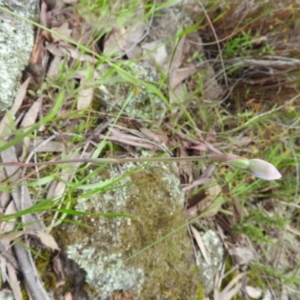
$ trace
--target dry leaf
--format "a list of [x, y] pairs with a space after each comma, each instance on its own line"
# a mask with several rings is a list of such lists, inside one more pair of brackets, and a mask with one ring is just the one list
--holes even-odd
[[41, 231], [23, 230], [24, 231], [19, 231], [11, 232], [0, 237], [0, 241], [5, 243], [9, 243], [13, 241], [15, 239], [25, 235], [32, 235], [37, 236], [44, 245], [49, 248], [53, 250], [60, 250], [60, 249], [54, 239], [51, 235], [45, 232]]
[[67, 174], [66, 175], [65, 170], [63, 174], [60, 174], [60, 177], [63, 181], [59, 181], [53, 181], [52, 184], [55, 184], [56, 182], [56, 185], [54, 189], [49, 189], [47, 196], [47, 198], [55, 198], [55, 199], [59, 198], [63, 196], [66, 189], [66, 184], [63, 182], [64, 181], [69, 181], [72, 175], [71, 174]]
[[45, 246], [53, 250], [57, 250], [59, 251], [60, 249], [58, 245], [52, 235], [49, 234], [45, 232], [41, 231], [38, 231], [34, 233], [40, 240]]
[[54, 56], [64, 57], [68, 53], [66, 49], [59, 45], [53, 44], [55, 43], [49, 43], [48, 45], [47, 43], [46, 49]]
[[253, 299], [258, 299], [260, 298], [262, 294], [262, 290], [259, 288], [255, 288], [251, 286], [246, 286], [245, 290], [249, 297], [251, 297]]
[[68, 48], [64, 48], [64, 47], [60, 45], [56, 45], [53, 43], [46, 45], [46, 48], [49, 52], [55, 56], [65, 57], [67, 56], [72, 58], [76, 60], [93, 63], [96, 63], [97, 61], [98, 60], [94, 57], [88, 54], [84, 54], [79, 51], [80, 50], [69, 45], [68, 44]]
[[152, 142], [139, 137], [128, 134], [118, 130], [115, 128], [111, 128], [110, 130], [110, 134], [109, 136], [100, 134], [99, 137], [105, 139], [113, 141], [117, 141], [117, 142], [126, 144], [127, 145], [131, 145], [137, 147], [141, 147], [147, 149], [158, 150], [159, 148], [156, 144]]
[[[14, 103], [12, 107], [9, 111], [12, 116], [14, 116], [21, 106], [29, 84], [30, 80], [30, 78], [28, 78], [21, 86], [15, 98]], [[12, 131], [9, 126], [9, 119], [6, 114], [2, 119], [0, 123], [0, 137], [4, 137], [9, 135]]]
[[[190, 183], [193, 181], [194, 175], [193, 168], [193, 164], [190, 162], [186, 161], [182, 161], [178, 164], [179, 166], [180, 176], [183, 180], [183, 183]], [[183, 142], [183, 145], [179, 146], [178, 151], [178, 156], [183, 157], [189, 156], [185, 148], [185, 146], [186, 142]]]
[[94, 79], [88, 78], [90, 79], [83, 78], [85, 79], [80, 80], [80, 85], [81, 87], [78, 94], [77, 106], [77, 110], [85, 109], [86, 108], [90, 106], [91, 106], [94, 96], [94, 88], [90, 87], [85, 87], [85, 84], [89, 82]]
[[[21, 124], [21, 128], [27, 128], [36, 123], [38, 115], [40, 111], [42, 104], [43, 98], [41, 97], [33, 103], [27, 112], [23, 119]], [[23, 140], [23, 148], [27, 149], [25, 151], [23, 150], [24, 156], [27, 151], [26, 151], [29, 147], [30, 142], [30, 138], [29, 137], [25, 137]]]
[[72, 294], [69, 292], [67, 292], [64, 297], [65, 300], [73, 300]]
[[41, 1], [40, 17], [40, 24], [44, 26], [45, 27], [47, 27], [48, 23], [47, 25], [47, 6], [45, 2], [46, 1]]
[[104, 42], [103, 54], [108, 55], [118, 55], [123, 52], [123, 48], [124, 49], [126, 45], [125, 34], [125, 28], [113, 28], [112, 30], [107, 36]]
[[205, 68], [204, 75], [204, 97], [209, 100], [217, 100], [224, 92], [221, 86], [220, 86], [215, 78], [216, 77], [215, 74], [214, 69], [207, 63]]
[[51, 62], [47, 73], [47, 77], [54, 77], [58, 75], [59, 66], [63, 60], [63, 57], [61, 56], [54, 56], [54, 58]]
[[217, 214], [219, 211], [221, 207], [226, 201], [223, 196], [221, 187], [216, 182], [212, 183], [212, 184], [206, 191], [207, 196], [198, 204], [199, 211], [203, 214], [203, 217], [211, 217]]
[[[2, 233], [12, 231], [15, 226], [15, 219], [10, 219], [9, 222], [1, 222], [0, 225], [0, 232]], [[5, 215], [7, 215], [17, 213], [17, 210], [15, 205], [13, 201], [11, 201], [8, 205], [5, 210]], [[7, 245], [9, 244], [4, 244], [5, 247], [9, 246]]]
[[[12, 189], [12, 197], [18, 211], [31, 207], [33, 205], [30, 196], [27, 186], [23, 185], [19, 188], [18, 186], [14, 185]], [[26, 214], [21, 217], [22, 218], [22, 222], [30, 224], [30, 228], [37, 230], [44, 228], [42, 222], [38, 219], [36, 215], [32, 214]], [[19, 179], [21, 175], [21, 171], [19, 167], [11, 165], [12, 166], [5, 166], [4, 170], [8, 177], [10, 182], [15, 182]], [[14, 147], [10, 147], [10, 148], [5, 150], [0, 153], [1, 159], [4, 161], [9, 161], [18, 162], [15, 149]]]
[[[174, 38], [179, 30], [178, 13], [175, 8], [170, 7], [164, 9], [160, 11], [160, 14], [154, 14], [152, 19], [150, 19], [149, 28], [147, 36], [145, 42], [143, 46], [145, 45], [145, 51], [147, 48], [150, 57], [150, 61], [153, 63], [153, 58], [155, 63], [163, 60], [165, 55], [164, 53], [166, 50], [167, 56], [167, 60], [163, 67], [164, 71], [168, 72], [168, 69], [171, 57], [173, 57], [173, 53], [175, 44]], [[146, 56], [145, 60], [149, 60]], [[157, 47], [154, 46], [157, 45]]]
[[3, 243], [9, 243], [15, 239], [24, 235], [25, 233], [25, 231], [14, 231], [16, 232], [11, 232], [6, 234], [1, 237], [0, 236], [0, 241]]
[[[37, 272], [36, 268], [30, 255], [30, 252], [25, 249], [21, 246], [15, 243], [14, 248], [14, 252], [17, 258], [17, 259], [21, 273], [26, 274], [25, 283], [26, 288], [29, 296], [34, 299], [41, 299], [50, 300], [49, 296], [45, 290]], [[27, 188], [24, 184], [20, 187], [14, 184], [11, 192], [13, 199], [14, 203], [18, 210], [25, 209], [33, 205], [32, 204], [29, 193]], [[26, 214], [21, 217], [21, 221], [29, 226], [34, 229], [35, 228], [39, 229], [43, 227], [42, 222], [34, 215], [30, 214]], [[22, 173], [18, 166], [5, 166], [5, 172], [9, 178], [9, 182], [13, 182], [18, 181]], [[15, 151], [14, 147], [9, 147], [11, 148], [5, 150], [0, 153], [1, 159], [4, 161], [13, 161], [18, 162]], [[4, 243], [10, 243], [9, 236], [12, 238], [15, 238], [21, 233], [17, 232], [6, 235], [1, 238], [1, 242], [4, 241]], [[21, 234], [25, 234], [24, 230]]]
[[170, 84], [172, 88], [176, 89], [182, 82], [195, 73], [196, 73], [197, 69], [196, 67], [192, 66], [190, 67], [189, 67], [178, 69], [173, 71], [169, 78]]
[[155, 62], [156, 65], [163, 67], [167, 64], [168, 60], [169, 57], [167, 52], [166, 45], [159, 40], [157, 40], [152, 42], [146, 43], [144, 43], [141, 47], [143, 50], [142, 56], [145, 57], [143, 61], [151, 63]]
[[109, 55], [120, 56], [127, 55], [128, 59], [133, 59], [142, 56], [142, 50], [138, 45], [141, 40], [145, 30], [145, 24], [137, 24], [126, 30], [125, 28], [114, 28], [109, 34], [106, 39], [104, 43], [104, 51], [103, 49], [104, 54]]
[[[202, 185], [207, 184], [212, 180], [208, 177], [205, 177], [204, 175], [203, 179], [201, 175], [201, 178], [198, 179], [194, 181], [190, 184], [182, 188], [183, 192], [186, 192]], [[197, 210], [198, 212], [198, 209]]]
[[214, 289], [214, 299], [217, 300], [231, 300], [240, 290], [243, 284], [242, 283], [242, 278], [246, 276], [246, 273], [240, 273], [233, 278], [222, 291], [218, 291], [220, 290], [217, 288]]
[[201, 145], [192, 146], [188, 147], [188, 149], [192, 149], [200, 151], [206, 151], [209, 149], [205, 146], [200, 144]]
[[125, 28], [117, 27], [113, 28], [111, 32], [108, 34], [106, 39], [104, 43], [104, 48], [103, 52], [107, 55], [116, 55], [119, 57], [126, 55], [128, 59], [132, 59], [140, 57], [142, 54], [142, 49], [137, 45], [142, 41], [145, 36], [146, 26], [143, 19], [144, 17], [144, 6], [142, 2], [136, 4], [135, 13], [132, 17], [132, 21], [130, 22], [134, 24]]
[[[179, 102], [182, 97], [183, 92], [183, 88], [181, 79], [177, 78], [177, 72], [179, 68], [182, 64], [184, 60], [184, 56], [183, 53], [185, 41], [185, 37], [186, 36], [182, 37], [177, 46], [170, 66], [169, 75], [169, 82], [171, 89], [170, 87], [169, 96], [170, 102], [171, 104], [175, 104]], [[173, 108], [172, 113], [174, 113], [177, 111], [178, 107], [177, 108]]]
[[246, 247], [243, 247], [239, 246], [237, 247], [233, 247], [228, 250], [231, 257], [232, 256], [233, 258], [235, 263], [239, 264], [240, 265], [248, 265], [250, 261], [252, 261], [254, 258], [254, 254], [252, 250]]
[[66, 5], [74, 4], [80, 1], [78, 0], [63, 0], [63, 3], [68, 4]]
[[60, 259], [59, 255], [55, 255], [57, 256], [53, 259], [53, 269], [56, 275], [57, 279], [57, 285], [59, 286], [64, 284], [66, 280], [66, 276], [64, 270], [63, 264], [61, 258]]
[[[11, 199], [10, 198], [10, 194], [6, 192], [1, 192], [0, 201], [1, 213], [3, 213], [3, 209], [1, 208], [6, 208], [8, 204]], [[5, 174], [3, 170], [2, 170], [0, 174], [1, 182], [3, 182], [6, 177], [2, 176]]]
[[[34, 150], [36, 151], [34, 152], [52, 152], [50, 153], [57, 152], [62, 152], [66, 150], [65, 144], [62, 142], [54, 141], [50, 141]], [[28, 150], [31, 151], [39, 144], [45, 142], [45, 141], [38, 139], [38, 140], [34, 142], [32, 140], [28, 147]]]
[[9, 284], [12, 290], [14, 297], [15, 300], [22, 300], [23, 298], [20, 285], [20, 282], [17, 276], [15, 268], [10, 264], [7, 264], [8, 273], [9, 279]]
[[168, 139], [167, 135], [155, 133], [150, 130], [147, 128], [142, 127], [139, 129], [142, 134], [143, 132], [143, 135], [149, 138], [153, 141], [157, 143], [165, 143]]
[[140, 57], [142, 54], [142, 49], [137, 45], [143, 40], [146, 29], [146, 24], [145, 26], [144, 22], [139, 22], [139, 21], [129, 28], [127, 28], [126, 33], [125, 48], [123, 49], [128, 58], [128, 59], [132, 59]]
[[[12, 284], [14, 287], [10, 286], [14, 289], [15, 289], [14, 294], [18, 296], [18, 290], [16, 286], [15, 288], [14, 276], [15, 270], [19, 269], [18, 268], [18, 264], [15, 258], [12, 253], [12, 251], [10, 247], [10, 241], [6, 240], [0, 240], [0, 246], [1, 254], [0, 258], [1, 268], [1, 272], [4, 282], [6, 281], [5, 278], [10, 278], [11, 281], [12, 279]], [[0, 227], [0, 232], [5, 233], [3, 232], [8, 232], [14, 229], [16, 220], [14, 219], [10, 219], [9, 222], [1, 222]], [[7, 215], [18, 212], [17, 211], [13, 201], [11, 201], [8, 205], [5, 210], [5, 215]], [[4, 274], [8, 274], [5, 277]]]
[[61, 36], [64, 36], [65, 37], [69, 39], [70, 39], [72, 31], [73, 30], [69, 29], [69, 25], [68, 22], [64, 22], [60, 27], [55, 27], [51, 28], [51, 30], [59, 34], [60, 36], [56, 35], [56, 34], [51, 33], [52, 38], [54, 42], [55, 43], [60, 41], [64, 41], [64, 39]]
[[[171, 82], [172, 73], [180, 68], [180, 67], [183, 63], [184, 59], [184, 54], [183, 56], [185, 43], [186, 36], [183, 36], [177, 45], [172, 61], [170, 67], [169, 74], [170, 84]], [[174, 87], [176, 86], [172, 85], [170, 86]]]
[[210, 264], [205, 247], [202, 240], [201, 236], [197, 229], [191, 225], [190, 226], [191, 230], [197, 243], [202, 254], [204, 259], [208, 266], [209, 264], [210, 266]]
[[[64, 195], [67, 186], [64, 182], [70, 182], [75, 174], [77, 169], [82, 163], [74, 163], [70, 164], [66, 164], [59, 177], [63, 180], [58, 182], [57, 181], [53, 181], [48, 191], [47, 198], [51, 198], [58, 199], [62, 196]], [[54, 226], [61, 222], [60, 220], [57, 220], [59, 213], [60, 212], [55, 212], [54, 216], [52, 218], [51, 223], [48, 227], [49, 231]], [[84, 156], [77, 153], [74, 153], [67, 158], [71, 158], [69, 159], [75, 158], [73, 159], [79, 158]], [[56, 208], [60, 208], [62, 204], [61, 204]]]
[[267, 290], [262, 300], [272, 300], [273, 299], [272, 294], [270, 291], [271, 290]]

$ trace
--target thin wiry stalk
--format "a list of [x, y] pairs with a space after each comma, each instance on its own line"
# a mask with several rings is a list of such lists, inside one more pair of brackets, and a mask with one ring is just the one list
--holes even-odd
[[97, 159], [87, 158], [79, 158], [63, 160], [49, 161], [28, 163], [18, 162], [0, 162], [0, 166], [10, 166], [29, 167], [49, 165], [67, 164], [74, 163], [80, 163], [85, 164], [83, 163], [100, 164], [119, 164], [131, 162], [171, 162], [186, 161], [190, 161], [207, 160], [215, 162], [226, 162], [230, 160], [240, 158], [239, 156], [228, 154], [215, 154], [211, 155], [198, 156], [182, 157], [160, 157], [138, 158], [101, 158]]

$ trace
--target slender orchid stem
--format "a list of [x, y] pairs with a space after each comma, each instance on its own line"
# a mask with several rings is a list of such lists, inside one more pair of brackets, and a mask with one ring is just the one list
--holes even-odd
[[226, 163], [234, 167], [247, 170], [248, 171], [257, 177], [266, 180], [273, 180], [280, 179], [281, 175], [277, 169], [271, 164], [265, 161], [258, 159], [249, 159], [239, 156], [231, 154], [214, 154], [210, 155], [199, 156], [181, 157], [160, 157], [138, 158], [101, 158], [97, 159], [87, 158], [81, 158], [61, 160], [40, 162], [34, 163], [12, 162], [0, 162], [0, 166], [8, 166], [29, 167], [50, 165], [65, 164], [76, 163], [107, 164], [119, 164], [131, 162], [167, 162], [190, 161], [195, 161], [204, 160], [221, 163]]
[[228, 154], [214, 154], [212, 155], [197, 156], [183, 157], [158, 157], [136, 158], [101, 158], [97, 159], [87, 158], [79, 158], [62, 160], [50, 161], [39, 162], [33, 163], [11, 162], [0, 162], [0, 166], [10, 166], [29, 167], [49, 165], [65, 164], [76, 163], [80, 163], [103, 164], [119, 164], [131, 162], [170, 162], [187, 161], [191, 161], [206, 160], [214, 162], [228, 162], [234, 159], [242, 158], [239, 156]]

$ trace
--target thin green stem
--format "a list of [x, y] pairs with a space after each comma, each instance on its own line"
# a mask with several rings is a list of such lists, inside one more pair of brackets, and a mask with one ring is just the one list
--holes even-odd
[[0, 166], [9, 166], [30, 167], [50, 165], [66, 164], [75, 163], [80, 163], [103, 164], [119, 164], [131, 162], [170, 162], [187, 161], [191, 161], [206, 160], [214, 162], [227, 162], [233, 159], [242, 158], [236, 155], [228, 154], [213, 154], [211, 155], [198, 156], [182, 157], [160, 157], [138, 158], [98, 158], [100, 159], [84, 158], [72, 159], [52, 161], [47, 161], [34, 163], [12, 162], [0, 162]]

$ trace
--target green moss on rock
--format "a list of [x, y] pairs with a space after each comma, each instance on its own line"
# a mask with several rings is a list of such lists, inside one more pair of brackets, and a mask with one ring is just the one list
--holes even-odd
[[[77, 262], [80, 267], [86, 271], [86, 280], [96, 291], [89, 296], [95, 299], [105, 299], [111, 296], [117, 290], [129, 291], [137, 299], [198, 299], [199, 277], [193, 256], [190, 240], [185, 230], [180, 230], [146, 250], [136, 254], [185, 223], [183, 212], [184, 196], [180, 188], [176, 164], [168, 164], [156, 163], [140, 168], [138, 164], [129, 163], [121, 166], [117, 165], [111, 166], [93, 179], [93, 182], [103, 181], [109, 178], [117, 178], [129, 174], [117, 183], [114, 188], [101, 194], [96, 194], [86, 199], [79, 199], [76, 208], [81, 211], [116, 212], [131, 214], [133, 218], [116, 217], [112, 218], [94, 217], [84, 221], [93, 226], [92, 229], [76, 227], [69, 225], [65, 233], [68, 242], [67, 251], [68, 257]], [[77, 221], [83, 222], [83, 218], [77, 216]]]

